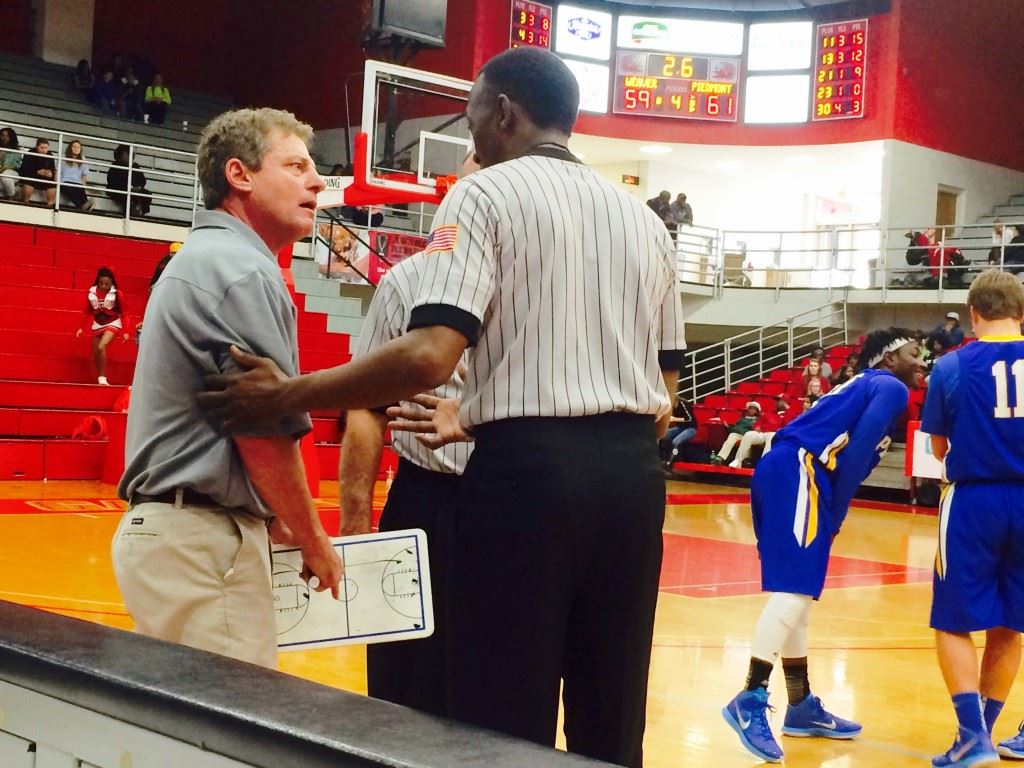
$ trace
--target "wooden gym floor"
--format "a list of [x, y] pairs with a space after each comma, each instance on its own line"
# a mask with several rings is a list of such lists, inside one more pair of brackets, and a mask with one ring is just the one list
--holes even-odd
[[[862, 737], [853, 742], [783, 738], [787, 765], [799, 768], [893, 768], [928, 765], [927, 759], [949, 747], [954, 731], [954, 717], [935, 662], [933, 634], [927, 627], [937, 520], [933, 515], [855, 505], [834, 548], [828, 587], [810, 617], [810, 671], [812, 687], [829, 709], [865, 724]], [[747, 496], [741, 489], [672, 481], [668, 493], [664, 564], [652, 662], [646, 752], [648, 768], [710, 767], [731, 768], [757, 764], [720, 717], [720, 709], [742, 687], [748, 662], [750, 634], [763, 602]], [[109, 544], [122, 508], [110, 487], [91, 482], [0, 482], [0, 598], [130, 630], [110, 566]], [[340, 688], [365, 693], [365, 654], [362, 646], [282, 653], [281, 671]], [[1011, 695], [995, 733], [997, 740], [1011, 734], [1024, 713], [1024, 695]], [[787, 698], [780, 669], [772, 679], [773, 727], [778, 735]], [[324, 482], [321, 489], [324, 507], [337, 506], [337, 484]]]

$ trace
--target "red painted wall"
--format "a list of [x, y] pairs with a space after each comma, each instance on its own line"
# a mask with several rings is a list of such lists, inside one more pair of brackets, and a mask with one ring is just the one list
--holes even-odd
[[236, 74], [226, 63], [234, 50], [244, 49], [254, 59], [260, 49], [236, 33], [234, 0], [177, 0], [173, 2], [160, 2], [156, 0], [95, 0], [95, 15], [93, 45], [94, 70], [100, 71], [108, 66], [114, 53], [144, 55], [154, 62], [173, 92], [175, 86], [216, 94], [232, 94]]
[[940, 12], [934, 0], [900, 0], [898, 83], [902, 99], [895, 113], [893, 134], [896, 139], [1024, 171], [1024, 4], [1019, 0], [989, 0], [981, 5], [974, 0], [942, 0]]
[[31, 55], [33, 46], [34, 13], [31, 7], [31, 0], [3, 0], [0, 4], [0, 50], [24, 56]]
[[[1020, 125], [1024, 125], [1020, 80], [1024, 67], [1024, 1], [988, 0], [982, 12], [974, 0], [943, 0], [938, 14], [934, 0], [893, 0], [893, 11], [870, 18], [866, 116], [861, 119], [781, 127], [754, 126], [622, 116], [580, 116], [578, 132], [648, 141], [752, 145], [824, 144], [894, 138], [1009, 167], [1024, 170]], [[285, 106], [320, 129], [345, 124], [344, 81], [352, 74], [350, 94], [353, 123], [361, 117], [362, 39], [372, 0], [311, 0], [295, 5], [273, 0], [176, 0], [175, 4], [148, 0], [96, 0], [95, 58], [102, 63], [116, 50], [149, 52], [173, 85], [234, 96], [238, 103]], [[508, 46], [508, 3], [503, 0], [448, 0], [447, 48], [421, 51], [409, 64], [415, 67], [470, 79], [485, 61]]]

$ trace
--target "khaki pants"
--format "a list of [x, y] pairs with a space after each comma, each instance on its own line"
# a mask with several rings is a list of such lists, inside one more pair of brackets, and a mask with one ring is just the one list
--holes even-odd
[[122, 519], [112, 543], [112, 559], [118, 585], [138, 633], [277, 669], [277, 648], [268, 536], [265, 521], [241, 511], [209, 506], [193, 506], [151, 502], [131, 506]]

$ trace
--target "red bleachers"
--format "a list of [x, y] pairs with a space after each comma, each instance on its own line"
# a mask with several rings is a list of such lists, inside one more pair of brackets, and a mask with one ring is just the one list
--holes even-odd
[[[762, 410], [773, 409], [775, 395], [784, 394], [790, 399], [791, 408], [800, 408], [799, 400], [804, 396], [803, 369], [806, 361], [802, 361], [797, 367], [772, 370], [763, 380], [742, 382], [733, 391], [707, 396], [694, 405], [694, 412], [698, 425], [698, 433], [690, 442], [696, 445], [703, 445], [718, 450], [730, 425], [742, 416], [747, 402], [756, 400], [761, 406]], [[840, 345], [826, 351], [826, 359], [839, 361], [832, 362], [833, 370], [838, 370], [845, 362], [849, 353], [858, 351], [858, 346]], [[715, 467], [711, 465], [677, 462], [676, 468], [750, 475], [750, 469], [735, 470], [728, 467]], [[911, 394], [911, 409], [917, 401], [923, 403], [923, 389]]]
[[[0, 284], [14, 288], [0, 302], [0, 333], [6, 341], [0, 352], [0, 473], [0, 479], [97, 479], [103, 475], [107, 440], [70, 440], [71, 432], [89, 416], [101, 416], [111, 423], [124, 417], [112, 411], [132, 381], [138, 348], [134, 340], [124, 343], [117, 339], [108, 348], [108, 377], [115, 386], [98, 386], [94, 382], [90, 337], [75, 338], [75, 331], [83, 324], [86, 290], [92, 285], [98, 266], [108, 266], [114, 271], [134, 322], [142, 319], [155, 263], [167, 253], [167, 243], [0, 223]], [[303, 295], [296, 295], [300, 366], [303, 372], [339, 365], [350, 360], [349, 336], [328, 332], [325, 315], [305, 311]], [[323, 479], [336, 479], [340, 434], [335, 412], [314, 413], [314, 431]]]

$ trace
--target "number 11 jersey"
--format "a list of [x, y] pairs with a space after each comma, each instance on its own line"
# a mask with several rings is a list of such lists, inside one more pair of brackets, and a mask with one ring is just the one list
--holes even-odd
[[951, 445], [945, 460], [946, 478], [952, 482], [993, 481], [1024, 481], [1024, 336], [984, 337], [942, 357], [936, 364], [929, 381], [921, 428], [923, 432], [947, 437]]

